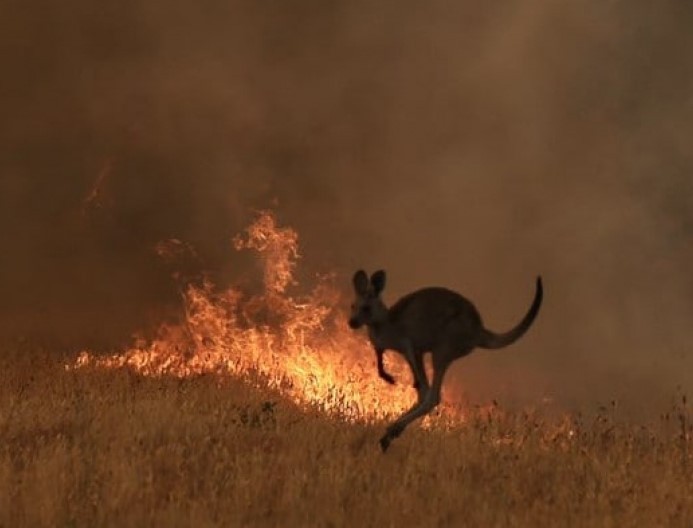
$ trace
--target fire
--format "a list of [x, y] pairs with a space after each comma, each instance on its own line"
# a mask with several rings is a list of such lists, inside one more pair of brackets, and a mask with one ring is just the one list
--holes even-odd
[[82, 215], [85, 216], [90, 210], [104, 207], [105, 195], [104, 189], [106, 180], [108, 179], [113, 169], [113, 158], [108, 158], [99, 172], [93, 184], [83, 201], [82, 210]]
[[[364, 336], [347, 328], [344, 307], [348, 304], [336, 286], [333, 275], [319, 276], [310, 294], [291, 294], [296, 284], [294, 273], [299, 257], [298, 234], [291, 227], [279, 227], [271, 212], [262, 211], [247, 229], [233, 239], [235, 250], [255, 250], [262, 265], [264, 292], [250, 296], [237, 287], [221, 291], [207, 278], [196, 284], [188, 284], [183, 292], [185, 316], [181, 325], [161, 325], [154, 340], [137, 339], [128, 350], [109, 356], [98, 356], [84, 350], [69, 368], [129, 368], [142, 375], [187, 377], [204, 374], [238, 377], [257, 384], [262, 383], [279, 391], [301, 406], [316, 406], [326, 412], [350, 420], [368, 421], [398, 415], [415, 402], [411, 373], [403, 360], [392, 353], [386, 356], [387, 367], [399, 382], [393, 387], [377, 377], [374, 353]], [[451, 418], [463, 417], [450, 406], [442, 405], [441, 412]], [[175, 248], [184, 247], [180, 241], [175, 241]]]

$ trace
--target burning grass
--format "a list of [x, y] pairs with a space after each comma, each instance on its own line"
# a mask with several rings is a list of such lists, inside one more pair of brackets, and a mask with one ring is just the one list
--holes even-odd
[[[251, 371], [261, 385], [276, 389], [298, 405], [319, 406], [326, 412], [353, 421], [367, 421], [401, 413], [414, 402], [411, 373], [402, 359], [391, 354], [386, 357], [388, 368], [400, 382], [396, 387], [387, 386], [377, 376], [374, 352], [363, 337], [348, 329], [343, 308], [347, 303], [329, 275], [316, 277], [316, 284], [308, 294], [295, 294], [294, 271], [299, 257], [298, 234], [291, 228], [278, 226], [271, 212], [261, 212], [244, 234], [235, 237], [232, 242], [238, 251], [251, 250], [256, 252], [262, 269], [264, 291], [253, 296], [236, 287], [220, 290], [205, 277], [184, 285], [185, 318], [179, 325], [162, 325], [156, 339], [149, 341], [140, 339], [129, 349], [107, 357], [96, 356], [85, 350], [69, 368], [92, 366], [109, 369], [126, 367], [145, 376], [165, 375], [183, 378], [208, 373], [246, 378]], [[182, 251], [190, 253], [193, 249], [176, 240], [174, 244], [159, 244], [157, 251], [169, 257]], [[443, 405], [440, 412], [461, 420], [464, 414], [450, 405]]]
[[470, 411], [464, 424], [446, 427], [435, 419], [429, 428], [411, 427], [385, 456], [376, 445], [384, 424], [345, 421], [327, 416], [322, 410], [296, 404], [277, 388], [254, 388], [238, 379], [213, 375], [144, 377], [126, 369], [107, 370], [92, 368], [66, 371], [56, 359], [25, 349], [18, 351], [3, 347], [0, 383], [0, 526], [350, 526], [362, 523], [367, 526], [690, 526], [693, 521], [693, 487], [691, 476], [690, 413], [681, 404], [652, 427], [625, 425], [611, 409], [589, 418], [567, 417], [557, 422], [529, 413]]
[[[0, 354], [0, 526], [416, 526], [579, 525], [602, 526], [690, 526], [693, 521], [693, 482], [691, 478], [691, 414], [684, 401], [648, 428], [619, 421], [614, 408], [591, 417], [546, 418], [538, 414], [505, 412], [494, 407], [469, 409], [449, 404], [420, 427], [411, 427], [384, 457], [377, 444], [387, 417], [402, 411], [412, 401], [411, 376], [400, 360], [388, 366], [400, 383], [392, 388], [377, 377], [373, 351], [345, 327], [338, 290], [324, 277], [308, 295], [292, 293], [293, 273], [298, 255], [296, 232], [278, 227], [270, 214], [264, 212], [235, 243], [237, 249], [259, 252], [265, 291], [252, 296], [236, 288], [220, 291], [205, 278], [184, 287], [185, 318], [180, 324], [162, 326], [155, 340], [137, 340], [129, 349], [105, 357], [86, 352], [66, 363], [28, 346], [6, 345]], [[179, 240], [156, 248], [167, 255], [194, 251]]]

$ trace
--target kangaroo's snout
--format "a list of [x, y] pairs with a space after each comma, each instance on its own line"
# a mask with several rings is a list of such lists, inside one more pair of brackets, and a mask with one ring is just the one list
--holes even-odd
[[377, 271], [369, 278], [363, 269], [354, 273], [353, 282], [356, 298], [351, 307], [351, 314], [348, 320], [348, 324], [351, 329], [357, 330], [364, 326], [369, 326], [385, 318], [387, 314], [387, 309], [380, 298], [380, 295], [385, 285], [385, 272], [382, 270]]
[[361, 327], [363, 323], [358, 319], [354, 317], [352, 317], [348, 319], [348, 324], [350, 328], [355, 330], [360, 328]]

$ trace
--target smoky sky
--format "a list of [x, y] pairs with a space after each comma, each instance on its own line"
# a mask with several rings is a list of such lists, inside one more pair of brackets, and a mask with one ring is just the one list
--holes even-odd
[[531, 302], [535, 275], [544, 276], [546, 300], [533, 329], [511, 349], [476, 354], [454, 366], [453, 385], [479, 398], [531, 399], [545, 394], [569, 405], [618, 397], [641, 406], [693, 385], [690, 325], [693, 314], [693, 150], [693, 7], [688, 1], [648, 1], [346, 2], [125, 1], [114, 4], [72, 1], [5, 2], [0, 19], [0, 146], [2, 257], [0, 264], [2, 330], [78, 346], [109, 346], [177, 311], [179, 295], [166, 267], [152, 250], [159, 240], [174, 237], [193, 244], [199, 255], [198, 265], [212, 271], [220, 284], [233, 282], [250, 264], [234, 252], [229, 239], [251, 219], [254, 208], [274, 207], [282, 223], [296, 227], [301, 237], [304, 272], [337, 270], [346, 284], [357, 267], [388, 270], [387, 301], [421, 286], [436, 284], [456, 289], [475, 301], [488, 327], [502, 331], [518, 321]]

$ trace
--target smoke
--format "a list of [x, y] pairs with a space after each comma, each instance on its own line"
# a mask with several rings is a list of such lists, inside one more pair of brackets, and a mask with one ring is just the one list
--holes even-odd
[[233, 250], [229, 238], [246, 224], [254, 208], [275, 205], [282, 222], [298, 228], [306, 266], [314, 270], [335, 269], [347, 280], [357, 267], [383, 267], [389, 272], [388, 300], [423, 285], [440, 284], [460, 291], [476, 302], [488, 327], [501, 331], [518, 321], [531, 302], [535, 275], [544, 276], [547, 297], [534, 328], [510, 350], [474, 354], [454, 367], [451, 384], [475, 397], [533, 401], [546, 394], [567, 406], [618, 398], [640, 405], [669, 397], [677, 386], [693, 387], [689, 324], [693, 314], [691, 264], [693, 257], [693, 156], [687, 142], [693, 132], [693, 7], [683, 1], [552, 2], [545, 0], [492, 4], [449, 2], [228, 2], [123, 2], [110, 6], [72, 0], [63, 4], [8, 2], [0, 21], [3, 80], [0, 87], [0, 158], [3, 255], [0, 265], [2, 330], [77, 344], [111, 346], [135, 330], [174, 313], [179, 299], [168, 270], [152, 250], [160, 240], [173, 237], [189, 242], [221, 283], [237, 280], [249, 267]]

